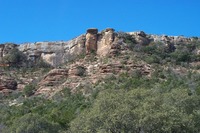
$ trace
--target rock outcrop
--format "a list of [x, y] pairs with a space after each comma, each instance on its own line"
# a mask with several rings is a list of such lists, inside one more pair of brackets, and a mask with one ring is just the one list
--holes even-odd
[[[0, 45], [0, 60], [12, 50], [12, 49], [17, 48], [25, 54], [26, 54], [29, 59], [35, 62], [41, 59], [55, 67], [43, 77], [42, 70], [32, 73], [22, 73], [7, 71], [7, 73], [0, 72], [0, 91], [7, 93], [17, 89], [21, 92], [25, 86], [30, 83], [37, 83], [37, 89], [35, 93], [36, 95], [42, 94], [49, 95], [65, 88], [69, 88], [73, 92], [81, 91], [85, 95], [92, 94], [88, 91], [92, 91], [92, 86], [99, 82], [103, 81], [106, 77], [113, 76], [117, 77], [121, 74], [138, 74], [150, 77], [154, 69], [144, 61], [137, 61], [137, 50], [134, 51], [134, 48], [139, 49], [146, 46], [156, 44], [161, 46], [172, 52], [175, 50], [178, 45], [189, 44], [196, 40], [200, 42], [200, 38], [186, 38], [182, 36], [168, 36], [164, 35], [160, 36], [156, 35], [149, 35], [142, 31], [129, 33], [117, 32], [112, 28], [108, 28], [100, 32], [96, 28], [87, 29], [87, 33], [77, 37], [69, 41], [47, 42], [26, 43], [24, 44], [18, 45], [10, 43]], [[197, 48], [194, 52], [198, 55], [200, 54], [200, 50]], [[5, 66], [5, 64], [0, 64], [0, 68]], [[67, 63], [67, 62], [74, 60], [73, 62]], [[17, 74], [18, 78], [15, 78]], [[62, 66], [58, 65], [62, 64]]]
[[2, 72], [0, 72], [0, 91], [5, 90], [16, 90], [17, 88], [17, 83], [14, 78], [10, 77], [11, 76], [6, 76], [6, 74]]
[[113, 43], [115, 39], [115, 36], [114, 29], [110, 28], [107, 28], [107, 29], [101, 32], [98, 37], [97, 48], [97, 54], [101, 56], [106, 56], [109, 52]]
[[68, 76], [68, 69], [54, 69], [52, 70], [44, 76], [40, 82], [38, 83], [39, 89], [37, 90], [40, 90], [36, 92], [36, 94], [40, 94], [48, 92], [55, 91], [55, 88], [56, 90], [61, 83], [62, 85], [62, 82], [64, 82]]
[[64, 88], [68, 88], [71, 92], [75, 93], [76, 92], [81, 92], [85, 95], [89, 95], [92, 90], [93, 86], [93, 85], [104, 80], [101, 80], [111, 76], [118, 76], [121, 74], [126, 73], [131, 74], [135, 72], [136, 71], [140, 71], [141, 75], [150, 76], [153, 70], [150, 65], [149, 65], [144, 62], [135, 62], [131, 59], [128, 59], [124, 56], [128, 53], [123, 53], [119, 56], [113, 56], [109, 58], [106, 58], [109, 60], [101, 60], [105, 58], [98, 57], [94, 60], [92, 61], [88, 61], [88, 58], [93, 58], [93, 55], [87, 56], [83, 59], [76, 60], [75, 62], [64, 67], [67, 67], [63, 69], [55, 69], [51, 70], [48, 74], [46, 74], [40, 82], [39, 84], [39, 88], [37, 89], [36, 94], [43, 94], [49, 96], [50, 96], [63, 89]]
[[74, 59], [77, 55], [84, 53], [85, 47], [85, 35], [82, 35], [70, 41], [51, 42], [40, 42], [23, 44], [18, 46], [19, 50], [23, 52], [28, 55], [28, 57], [34, 60], [36, 60], [40, 58], [42, 59], [53, 66], [58, 66], [58, 65], [69, 61]]
[[54, 69], [52, 70], [46, 75], [44, 77], [40, 82], [38, 85], [41, 86], [52, 86], [59, 85], [57, 84], [65, 78], [67, 78], [68, 74], [68, 70], [66, 69]]
[[[42, 59], [53, 66], [56, 67], [61, 64], [68, 62], [74, 59], [79, 55], [86, 53], [88, 54], [93, 52], [99, 56], [115, 55], [119, 52], [119, 48], [125, 46], [126, 42], [122, 39], [117, 36], [117, 32], [113, 29], [112, 28], [108, 28], [98, 33], [98, 29], [94, 28], [87, 29], [87, 33], [69, 41], [48, 42], [44, 42], [28, 43], [18, 45], [14, 44], [1, 44], [0, 47], [0, 59], [1, 61], [2, 57], [9, 53], [10, 50], [16, 47], [21, 51], [27, 55], [30, 60], [37, 61], [38, 59]], [[160, 42], [164, 44], [169, 47], [169, 49], [173, 51], [177, 45], [186, 44], [190, 43], [195, 40], [200, 41], [200, 39], [198, 38], [186, 38], [182, 36], [178, 36], [154, 35], [147, 34], [142, 31], [138, 31], [140, 32], [129, 32], [128, 34], [132, 36], [132, 37], [135, 41], [134, 43], [138, 44], [140, 46], [145, 46], [150, 44], [153, 42]]]
[[97, 41], [98, 37], [97, 32], [98, 34], [98, 29], [92, 28], [87, 30], [86, 39], [86, 44], [85, 42], [86, 50], [87, 55], [88, 54], [94, 52], [98, 51], [97, 50]]

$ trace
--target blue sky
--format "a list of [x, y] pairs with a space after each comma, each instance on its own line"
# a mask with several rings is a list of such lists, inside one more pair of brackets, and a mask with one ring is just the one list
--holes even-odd
[[11, 42], [18, 43], [42, 41], [48, 41], [69, 40], [84, 33], [89, 27], [95, 27], [102, 30], [108, 27], [112, 27], [117, 31], [135, 31], [142, 30], [147, 33], [173, 35], [196, 36], [200, 37], [200, 0], [101, 0], [97, 1], [93, 0], [0, 0], [0, 43]]

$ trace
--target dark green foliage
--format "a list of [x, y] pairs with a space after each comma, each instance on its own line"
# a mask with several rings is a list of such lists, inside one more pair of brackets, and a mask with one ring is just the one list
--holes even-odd
[[[65, 131], [74, 133], [75, 132], [81, 133], [96, 132], [110, 133], [123, 132], [158, 132], [168, 133], [171, 132], [181, 133], [183, 132], [187, 133], [200, 132], [200, 120], [199, 122], [200, 114], [200, 99], [199, 95], [200, 79], [198, 74], [190, 72], [185, 76], [178, 74], [172, 69], [163, 70], [160, 66], [154, 66], [156, 70], [151, 78], [144, 77], [139, 70], [134, 71], [131, 75], [125, 73], [116, 78], [114, 75], [107, 78], [102, 84], [101, 82], [94, 87], [95, 93], [90, 97], [86, 98], [80, 94], [71, 94], [70, 90], [66, 88], [49, 99], [33, 96], [23, 100], [22, 102], [17, 102], [17, 104], [12, 106], [8, 106], [4, 104], [0, 104], [0, 122], [2, 126], [2, 130], [6, 133], [18, 132], [20, 133], [25, 131], [44, 132], [60, 132]], [[16, 101], [20, 101], [18, 97]]]
[[[66, 130], [69, 128], [69, 124], [83, 109], [87, 108], [90, 104], [90, 102], [84, 97], [80, 94], [72, 94], [67, 90], [69, 89], [64, 89], [64, 90], [58, 93], [50, 100], [40, 97], [29, 97], [20, 102], [17, 102], [17, 104], [12, 106], [3, 105], [1, 106], [0, 115], [0, 123], [1, 123], [6, 126], [6, 130], [11, 131], [15, 131], [20, 133], [24, 131], [31, 131], [38, 132], [38, 130], [41, 130], [41, 132], [54, 133], [58, 132], [60, 130]], [[37, 126], [41, 124], [41, 128]], [[33, 122], [32, 124], [29, 122]], [[17, 101], [19, 100], [18, 98]]]
[[26, 68], [29, 69], [33, 69], [44, 68], [49, 69], [47, 68], [52, 68], [51, 65], [44, 61], [43, 59], [39, 58], [40, 59], [32, 60], [34, 59], [29, 59], [26, 65]]
[[190, 53], [186, 51], [185, 52], [181, 51], [177, 51], [173, 53], [172, 52], [171, 57], [177, 61], [175, 62], [190, 62], [191, 60], [191, 53]]
[[143, 60], [150, 64], [154, 63], [165, 64], [169, 62], [177, 65], [181, 65], [183, 63], [188, 63], [198, 61], [200, 60], [200, 56], [196, 54], [196, 50], [198, 46], [199, 48], [199, 42], [193, 42], [190, 44], [179, 45], [175, 48], [172, 44], [168, 44], [166, 47], [163, 43], [157, 42], [158, 43], [153, 42], [148, 45], [149, 46], [144, 46], [139, 49], [135, 49], [141, 60]]
[[3, 57], [3, 61], [6, 63], [10, 64], [11, 66], [16, 67], [24, 65], [27, 61], [27, 57], [24, 53], [20, 51], [16, 48], [13, 48], [7, 55]]
[[[94, 132], [114, 133], [119, 132], [134, 132], [138, 133], [142, 131], [147, 132], [165, 132], [163, 133], [174, 132], [180, 133], [184, 132], [191, 133], [200, 131], [198, 120], [190, 121], [196, 117], [196, 113], [193, 113], [194, 110], [199, 109], [199, 105], [200, 99], [194, 96], [188, 96], [187, 91], [183, 89], [176, 89], [170, 92], [165, 93], [161, 93], [157, 92], [140, 88], [141, 89], [135, 89], [128, 91], [122, 89], [118, 90], [110, 90], [102, 91], [97, 98], [93, 106], [90, 110], [84, 112], [76, 119], [71, 123], [71, 132], [77, 132], [81, 133]], [[193, 108], [189, 108], [191, 103], [188, 103], [188, 100], [192, 102], [194, 106]]]
[[40, 68], [51, 68], [51, 65], [47, 63], [42, 59], [38, 59], [40, 60], [36, 61], [36, 64], [33, 64], [33, 67]]
[[49, 122], [48, 120], [37, 114], [28, 113], [30, 114], [26, 114], [18, 119], [15, 119], [13, 122], [12, 126], [10, 128], [9, 132], [12, 133], [58, 133], [60, 129], [61, 129], [57, 123]]
[[30, 85], [26, 85], [23, 90], [23, 92], [25, 96], [29, 96], [33, 95], [36, 88], [36, 85], [34, 84], [28, 84]]
[[[102, 88], [105, 89], [100, 91], [99, 95], [96, 98], [92, 107], [82, 112], [81, 115], [71, 122], [71, 132], [77, 132], [81, 133], [94, 132], [114, 133], [119, 132], [134, 132], [138, 133], [143, 131], [144, 132], [162, 132], [166, 133], [173, 132], [180, 133], [184, 132], [187, 133], [200, 132], [199, 124], [199, 120], [195, 118], [198, 117], [199, 119], [200, 102], [200, 98], [195, 93], [189, 94], [187, 89], [192, 90], [199, 87], [196, 87], [200, 85], [192, 86], [187, 82], [191, 81], [195, 83], [199, 83], [200, 79], [196, 80], [196, 76], [194, 73], [190, 76], [186, 77], [182, 77], [170, 70], [163, 71], [161, 68], [158, 74], [156, 71], [154, 75], [151, 79], [146, 78], [142, 76], [135, 76], [135, 74], [131, 77], [126, 74], [124, 74], [117, 78], [110, 77], [110, 79], [106, 79], [106, 81]], [[166, 80], [160, 80], [159, 77], [164, 79]]]
[[79, 76], [84, 76], [85, 72], [85, 68], [81, 66], [77, 66], [77, 73], [75, 73]]
[[136, 43], [135, 38], [133, 38], [130, 34], [123, 32], [118, 32], [116, 33], [118, 37], [119, 38], [123, 39], [123, 40], [127, 45], [127, 47], [131, 50], [133, 50], [135, 46]]

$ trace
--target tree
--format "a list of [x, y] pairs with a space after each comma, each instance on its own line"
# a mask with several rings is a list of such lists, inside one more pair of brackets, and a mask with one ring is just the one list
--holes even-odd
[[23, 116], [18, 119], [15, 119], [15, 120], [9, 130], [10, 130], [11, 133], [58, 133], [61, 129], [59, 125], [58, 124], [47, 121], [46, 119], [39, 115], [35, 114], [34, 114], [28, 113], [30, 114], [27, 114]]
[[195, 117], [199, 118], [200, 98], [193, 95], [189, 96], [186, 89], [174, 89], [170, 92], [164, 92], [162, 93], [150, 90], [139, 88], [141, 89], [133, 89], [129, 91], [121, 89], [119, 90], [106, 90], [100, 93], [96, 100], [94, 104], [90, 109], [85, 111], [71, 123], [71, 132], [88, 133], [86, 132], [119, 133], [124, 133], [133, 132], [138, 133], [142, 131], [145, 132], [158, 132], [167, 133], [171, 132], [182, 133], [188, 133], [199, 132], [200, 130], [199, 119], [194, 119]]
[[20, 51], [16, 48], [13, 48], [7, 55], [3, 57], [3, 61], [6, 63], [11, 64], [9, 65], [16, 67], [14, 66], [19, 66], [23, 64], [24, 63], [26, 63], [27, 59], [27, 57], [24, 53]]
[[28, 84], [30, 85], [26, 85], [23, 90], [24, 95], [26, 96], [30, 96], [34, 94], [35, 88], [36, 85], [34, 84]]

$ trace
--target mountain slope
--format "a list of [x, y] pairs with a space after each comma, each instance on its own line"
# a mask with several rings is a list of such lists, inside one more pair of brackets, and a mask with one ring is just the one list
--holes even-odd
[[[92, 28], [87, 30], [86, 35], [82, 35], [68, 42], [45, 42], [19, 45], [11, 44], [5, 44], [1, 45], [1, 58], [2, 63], [0, 79], [1, 102], [0, 119], [0, 131], [5, 132], [48, 132], [132, 132], [199, 132], [199, 121], [200, 101], [199, 97], [200, 93], [200, 79], [199, 75], [200, 57], [200, 39], [196, 37], [190, 38], [166, 36], [148, 35], [143, 32], [133, 32], [129, 33], [121, 32], [116, 32], [110, 28], [98, 33], [97, 29]], [[34, 120], [34, 124], [29, 122]]]

